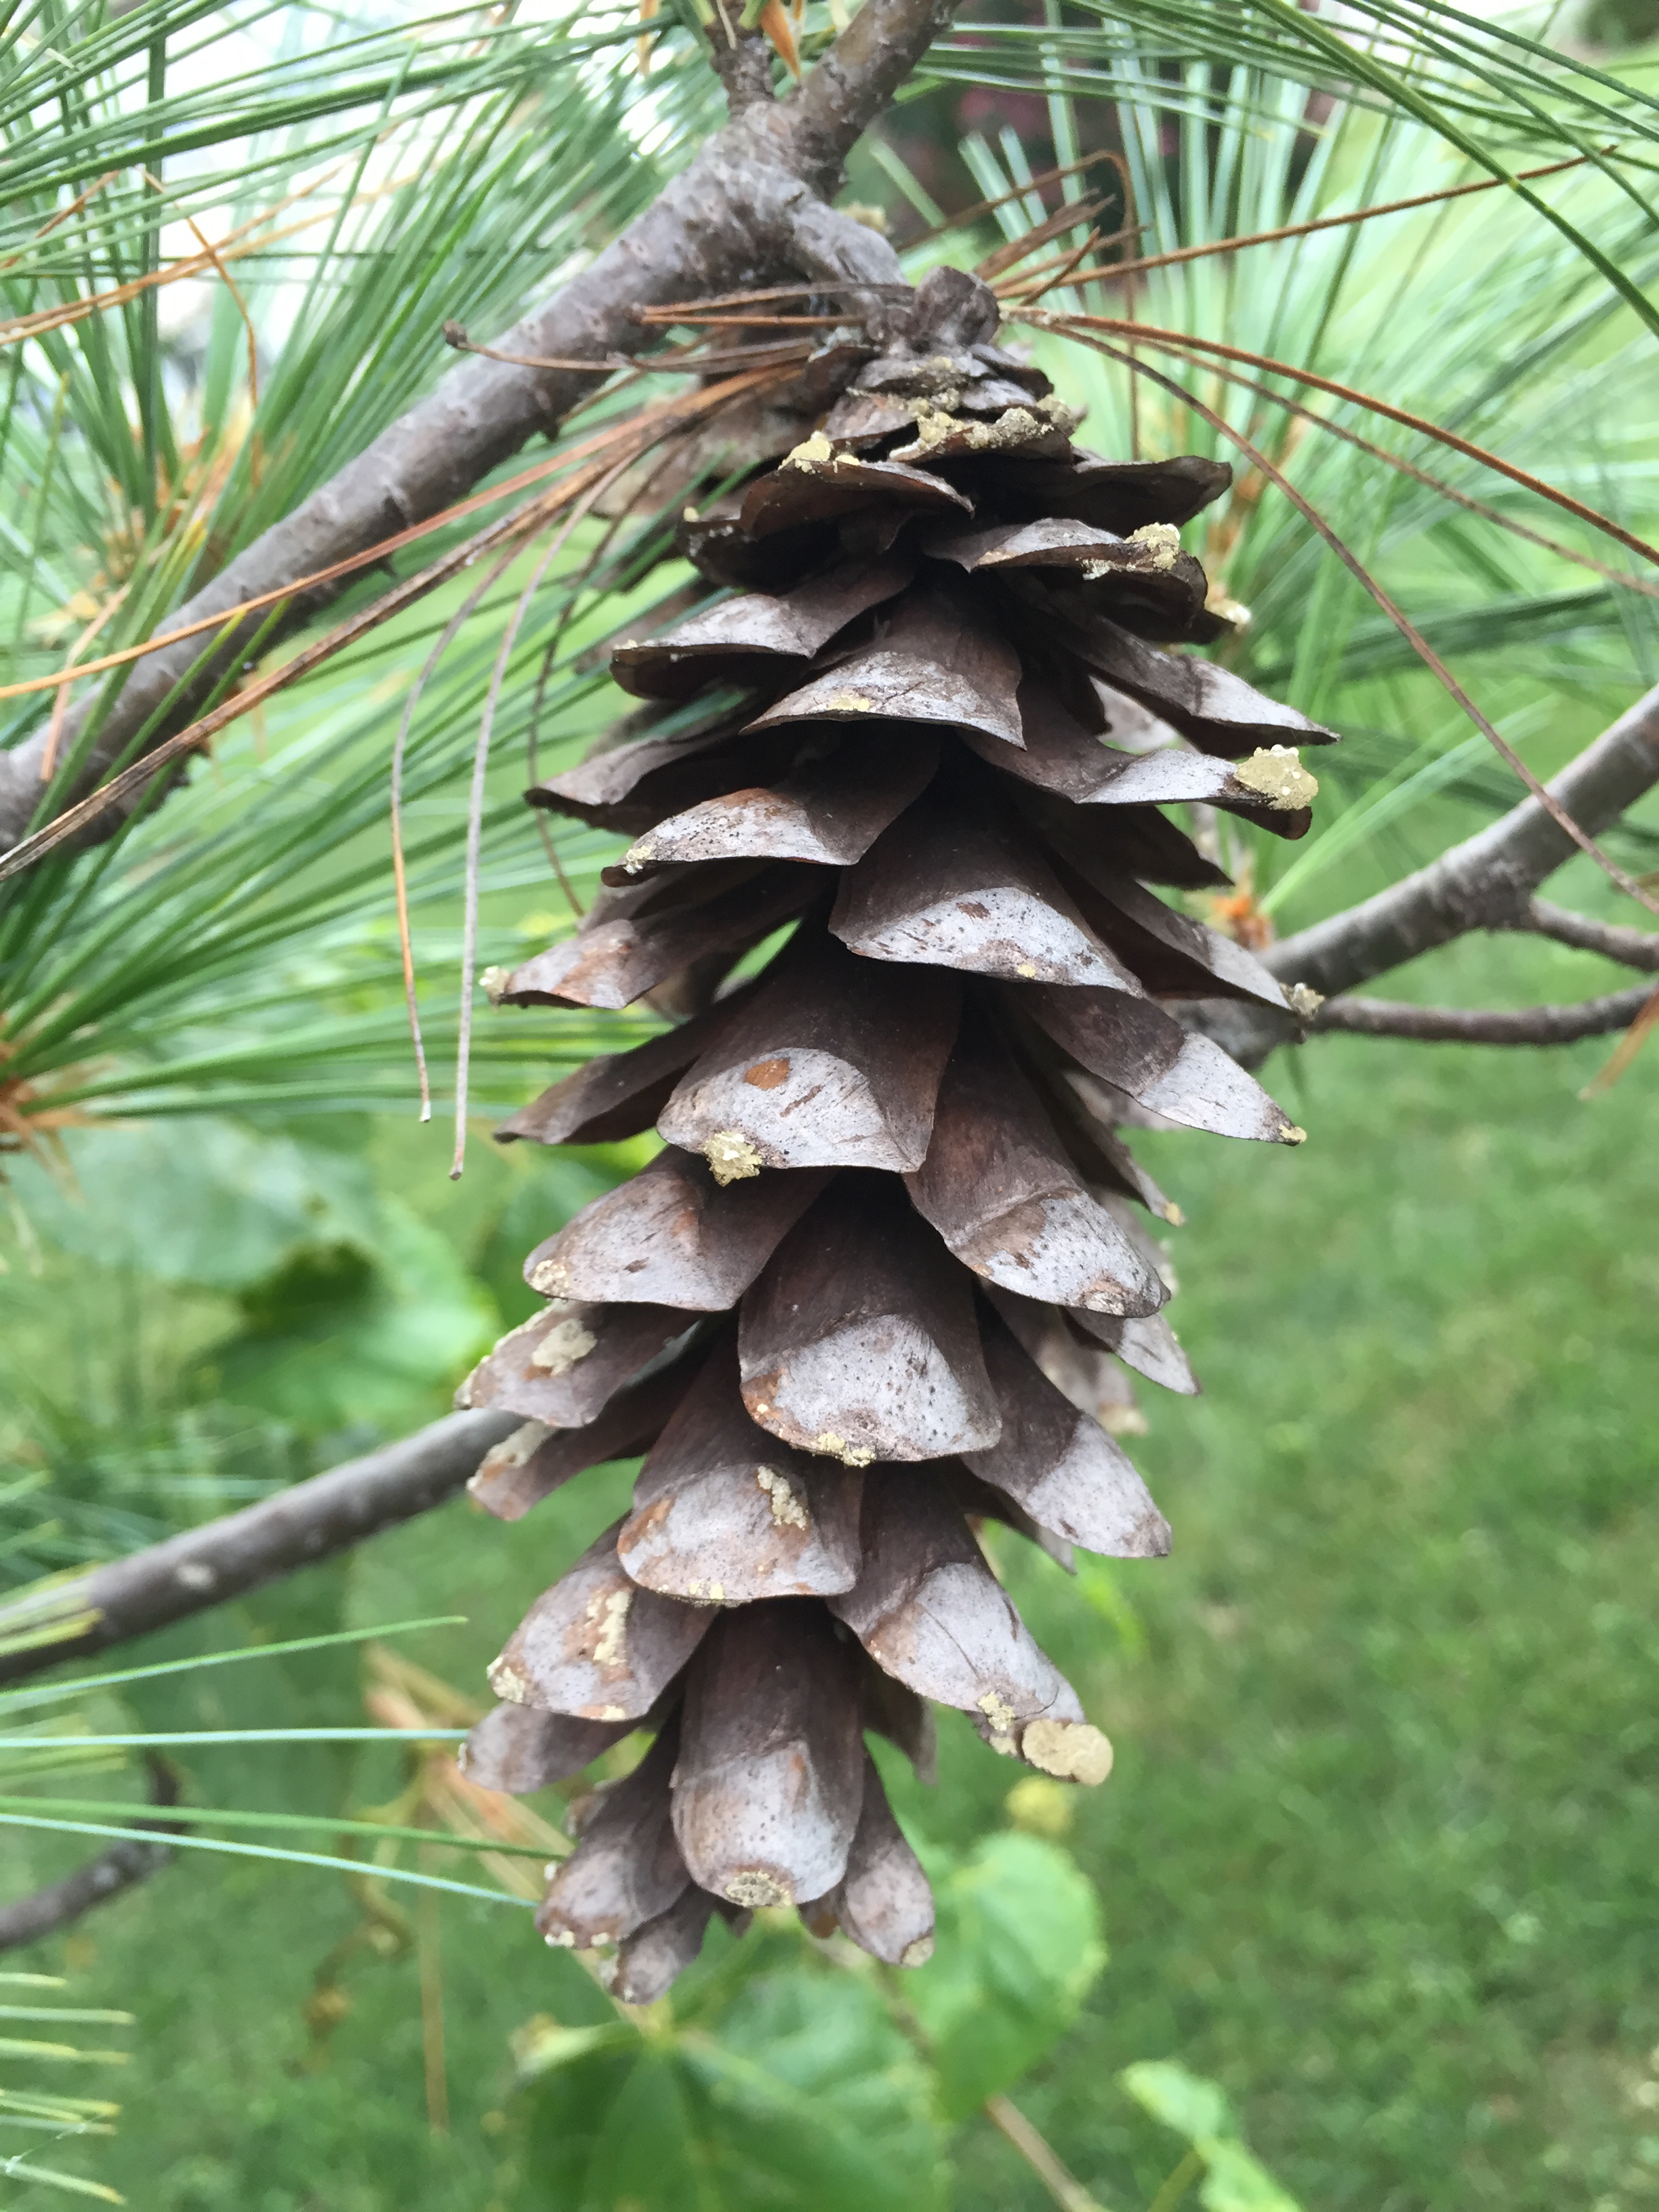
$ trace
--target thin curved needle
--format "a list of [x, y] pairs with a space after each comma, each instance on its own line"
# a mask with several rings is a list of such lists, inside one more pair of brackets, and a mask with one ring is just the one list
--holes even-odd
[[1425, 640], [1334, 531], [1273, 464], [1245, 434], [1232, 427], [1184, 386], [1120, 349], [1075, 331], [1063, 331], [1068, 336], [1145, 376], [1184, 404], [1238, 449], [1263, 476], [1284, 493], [1351, 572], [1456, 703], [1509, 764], [1554, 822], [1622, 890], [1650, 911], [1659, 915], [1659, 900], [1642, 888], [1583, 830], [1491, 724]]
[[1458, 452], [1550, 501], [1616, 540], [1646, 561], [1659, 566], [1659, 549], [1565, 492], [1475, 443], [1406, 410], [1307, 369], [1218, 341], [1119, 319], [1030, 309], [1017, 316], [1040, 327], [1080, 337], [1087, 331], [1098, 330], [1161, 349], [1212, 354], [1300, 382], [1395, 422]]

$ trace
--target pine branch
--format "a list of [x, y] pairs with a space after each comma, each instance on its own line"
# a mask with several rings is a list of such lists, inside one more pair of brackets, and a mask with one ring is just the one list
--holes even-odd
[[[750, 100], [594, 263], [503, 338], [498, 351], [543, 360], [592, 359], [598, 364], [638, 344], [636, 309], [794, 276], [884, 287], [903, 283], [896, 256], [882, 238], [827, 205], [842, 182], [843, 160], [949, 21], [957, 0], [869, 0], [802, 85], [783, 100]], [[266, 532], [163, 624], [165, 630], [222, 612], [356, 556], [450, 505], [537, 434], [549, 434], [609, 370], [538, 369], [474, 356], [289, 516]], [[156, 652], [137, 664], [62, 804], [89, 792], [160, 709], [154, 743], [185, 722], [248, 646], [259, 624], [252, 617]], [[0, 757], [0, 851], [21, 838], [40, 799], [46, 731]], [[65, 717], [56, 757], [71, 757], [85, 720], [85, 708]], [[315, 599], [290, 609], [288, 628], [315, 611]], [[121, 817], [113, 811], [93, 835], [109, 834]]]
[[[1495, 823], [1375, 897], [1279, 943], [1265, 957], [1282, 981], [1303, 984], [1329, 997], [1393, 969], [1473, 929], [1510, 927], [1539, 884], [1577, 849], [1537, 800], [1529, 797]], [[1659, 686], [1637, 702], [1547, 786], [1553, 798], [1590, 836], [1596, 836], [1659, 781]]]
[[1488, 1045], [1557, 1045], [1624, 1030], [1640, 1013], [1653, 994], [1650, 987], [1643, 983], [1623, 992], [1573, 1004], [1541, 1006], [1512, 1010], [1468, 1010], [1362, 998], [1336, 997], [1324, 1002], [1312, 1025], [1315, 1031], [1340, 1030], [1355, 1034]]
[[[1645, 969], [1656, 940], [1643, 931], [1595, 924], [1534, 900], [1533, 892], [1577, 849], [1536, 799], [1528, 797], [1487, 828], [1367, 901], [1281, 941], [1261, 955], [1266, 965], [1285, 984], [1331, 999], [1474, 930], [1533, 929]], [[1547, 787], [1588, 834], [1596, 836], [1659, 781], [1659, 687], [1655, 687], [1595, 740]], [[1275, 1048], [1307, 1035], [1310, 1027], [1362, 1026], [1361, 1023], [1274, 1012], [1243, 1004], [1213, 1000], [1194, 1005], [1182, 1017], [1249, 1067], [1259, 1066]]]
[[1659, 933], [1601, 922], [1537, 899], [1531, 901], [1514, 924], [1516, 928], [1540, 934], [1577, 949], [1594, 952], [1632, 968], [1648, 972], [1659, 972]]
[[[477, 1411], [447, 1416], [405, 1439], [338, 1467], [246, 1509], [85, 1573], [53, 1591], [55, 1609], [64, 1615], [92, 1614], [82, 1633], [0, 1655], [0, 1680], [25, 1677], [66, 1659], [127, 1642], [317, 1562], [443, 1503], [475, 1472], [486, 1452], [519, 1425], [514, 1415]], [[0, 1647], [12, 1629], [29, 1630], [38, 1620], [38, 1598], [32, 1607], [0, 1608]]]
[[758, 31], [742, 28], [737, 23], [715, 21], [707, 30], [710, 59], [725, 90], [729, 112], [734, 120], [750, 106], [772, 100], [773, 49]]
[[[0, 1953], [38, 1942], [80, 1919], [87, 1911], [142, 1882], [169, 1863], [175, 1854], [163, 1838], [179, 1832], [178, 1823], [159, 1820], [139, 1823], [159, 1838], [153, 1844], [130, 1838], [117, 1842], [62, 1878], [0, 1907]], [[177, 1777], [162, 1759], [150, 1760], [150, 1802], [156, 1807], [173, 1807], [179, 1800]]]

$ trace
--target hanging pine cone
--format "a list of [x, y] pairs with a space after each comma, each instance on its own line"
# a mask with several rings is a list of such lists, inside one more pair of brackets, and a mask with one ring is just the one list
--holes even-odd
[[[467, 1771], [484, 1785], [523, 1791], [570, 1776], [635, 1728], [655, 1732], [641, 1764], [578, 1806], [579, 1847], [553, 1877], [538, 1921], [548, 1940], [599, 1953], [619, 1997], [647, 2002], [696, 1954], [710, 1915], [789, 1903], [892, 1964], [918, 1964], [932, 1948], [932, 1901], [863, 1741], [874, 1729], [927, 1766], [929, 1699], [965, 1711], [989, 1745], [1058, 1778], [1100, 1782], [1111, 1753], [985, 1564], [975, 1525], [1000, 1520], [1057, 1553], [1162, 1554], [1170, 1531], [1115, 1436], [1124, 1366], [1182, 1392], [1196, 1387], [1166, 1318], [1158, 1251], [1135, 1214], [1179, 1218], [1117, 1133], [1137, 1119], [1280, 1143], [1301, 1136], [1251, 1077], [1164, 1009], [1171, 999], [1285, 1000], [1257, 961], [1152, 895], [1227, 882], [1158, 806], [1197, 800], [1297, 837], [1315, 787], [1290, 748], [1331, 735], [1212, 663], [1157, 648], [1220, 634], [1178, 528], [1229, 485], [1230, 471], [1204, 459], [1115, 464], [1079, 451], [1044, 376], [994, 346], [995, 302], [975, 279], [936, 271], [813, 434], [735, 497], [682, 524], [682, 550], [729, 597], [666, 633], [617, 647], [612, 672], [647, 708], [646, 729], [535, 790], [532, 802], [635, 838], [576, 933], [501, 983], [508, 1004], [622, 1008], [650, 994], [685, 1018], [639, 1048], [589, 1064], [510, 1120], [501, 1133], [548, 1143], [611, 1141], [656, 1127], [667, 1148], [529, 1255], [527, 1280], [551, 1303], [496, 1346], [461, 1395], [525, 1419], [473, 1478], [473, 1495], [509, 1520], [590, 1464], [644, 1453], [631, 1510], [537, 1601], [489, 1671], [501, 1704], [471, 1735]], [[743, 956], [787, 923], [793, 933], [757, 976], [722, 990]]]

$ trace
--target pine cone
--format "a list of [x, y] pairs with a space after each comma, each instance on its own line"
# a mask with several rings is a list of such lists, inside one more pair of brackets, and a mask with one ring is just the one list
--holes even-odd
[[[471, 1485], [489, 1510], [513, 1519], [587, 1465], [644, 1452], [632, 1510], [536, 1603], [490, 1670], [501, 1705], [472, 1735], [467, 1771], [484, 1785], [523, 1791], [571, 1775], [635, 1726], [657, 1732], [643, 1763], [586, 1804], [577, 1850], [553, 1877], [538, 1922], [548, 1940], [598, 1952], [619, 1996], [647, 2002], [696, 1954], [710, 1914], [787, 1904], [891, 1963], [919, 1963], [932, 1948], [932, 1902], [862, 1741], [871, 1727], [928, 1759], [927, 1699], [966, 1711], [989, 1744], [1055, 1777], [1099, 1782], [1111, 1753], [986, 1565], [975, 1525], [999, 1519], [1058, 1553], [1162, 1554], [1170, 1530], [1114, 1434], [1133, 1424], [1122, 1366], [1179, 1391], [1197, 1387], [1166, 1320], [1160, 1255], [1134, 1212], [1179, 1218], [1117, 1133], [1137, 1119], [1280, 1143], [1301, 1135], [1251, 1078], [1161, 1003], [1188, 997], [1285, 1000], [1263, 967], [1146, 889], [1226, 883], [1158, 806], [1196, 799], [1297, 837], [1315, 786], [1286, 747], [1331, 736], [1212, 663], [1158, 648], [1219, 634], [1178, 527], [1228, 487], [1230, 471], [1199, 458], [1122, 465], [1079, 452], [1045, 377], [992, 345], [995, 303], [975, 280], [942, 270], [923, 283], [900, 331], [851, 354], [865, 364], [816, 432], [735, 496], [682, 524], [682, 550], [731, 596], [663, 635], [618, 645], [612, 672], [649, 710], [644, 732], [532, 791], [532, 802], [635, 837], [576, 935], [520, 967], [499, 994], [508, 1004], [622, 1007], [652, 992], [689, 1016], [640, 1048], [589, 1064], [510, 1120], [502, 1136], [591, 1144], [658, 1128], [667, 1148], [529, 1255], [527, 1280], [552, 1302], [484, 1360], [461, 1397], [524, 1416]], [[721, 991], [742, 957], [786, 924], [794, 931], [758, 975]]]

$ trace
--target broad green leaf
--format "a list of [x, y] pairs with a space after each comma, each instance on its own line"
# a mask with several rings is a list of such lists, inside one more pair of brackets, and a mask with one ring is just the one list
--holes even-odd
[[596, 2039], [585, 2053], [578, 2054], [571, 2045], [571, 2060], [531, 2081], [517, 2101], [523, 2130], [516, 2149], [519, 2186], [515, 2203], [521, 2212], [601, 2212], [587, 2187], [607, 2130], [640, 2063], [643, 2046], [636, 2035], [623, 2048], [612, 2047]]
[[1009, 1833], [988, 1838], [967, 1861], [947, 1870], [937, 1853], [926, 1853], [938, 1903], [938, 1942], [933, 1960], [903, 1980], [903, 1994], [926, 2031], [935, 2056], [940, 2108], [948, 2119], [964, 2118], [1042, 2059], [1070, 2027], [1107, 1959], [1095, 1892], [1069, 1855], [1054, 1844], [1028, 1835]]
[[1194, 2075], [1175, 2062], [1147, 2061], [1131, 2065], [1119, 2077], [1122, 2087], [1151, 2116], [1195, 2144], [1204, 2140], [1232, 2136], [1237, 2130], [1224, 2093], [1215, 2083]]
[[1206, 2212], [1300, 2212], [1299, 2207], [1237, 2139], [1236, 2121], [1220, 2086], [1192, 2074], [1175, 2062], [1141, 2062], [1125, 2069], [1119, 2077], [1121, 2086], [1152, 2117], [1187, 2139], [1206, 2166], [1199, 2197]]
[[638, 2034], [625, 2021], [579, 2027], [564, 2026], [544, 2017], [530, 2024], [514, 2037], [514, 2049], [522, 2081], [536, 2081], [595, 2057], [635, 2050], [638, 2043]]
[[373, 1261], [356, 1247], [308, 1248], [278, 1275], [246, 1295], [248, 1327], [209, 1355], [214, 1382], [222, 1395], [316, 1425], [326, 1421], [406, 1424], [413, 1404], [451, 1384], [495, 1335], [497, 1318], [449, 1242], [393, 1199], [382, 1201], [380, 1241]]
[[693, 2094], [672, 2048], [641, 2047], [596, 2140], [580, 2201], [585, 2212], [720, 2212], [720, 2200], [700, 2185], [708, 2148], [700, 2138]]
[[787, 1966], [742, 1979], [731, 2002], [690, 2029], [653, 2028], [647, 2037], [621, 2023], [576, 2028], [541, 2023], [516, 2038], [528, 2122], [520, 2159], [520, 2205], [525, 2212], [762, 2212], [786, 2206], [797, 2212], [929, 2212], [943, 2204], [944, 2172], [926, 2070], [870, 1984], [812, 1966]]
[[25, 1158], [14, 1170], [19, 1200], [41, 1240], [70, 1254], [161, 1281], [218, 1291], [240, 1291], [274, 1274], [303, 1249], [345, 1244], [372, 1253], [379, 1233], [378, 1210], [367, 1167], [359, 1159], [283, 1136], [264, 1136], [228, 1119], [204, 1116], [182, 1128], [162, 1122], [64, 1134], [71, 1175], [61, 1178]]
[[787, 2205], [797, 2212], [922, 2212], [944, 2203], [945, 2175], [925, 2069], [871, 1984], [848, 1976], [798, 1968], [751, 1979], [712, 2033], [688, 2033], [682, 2045], [684, 2059], [702, 2086], [708, 2159], [721, 2212]]
[[1300, 2212], [1300, 2207], [1239, 2142], [1223, 2140], [1200, 2146], [1208, 2168], [1199, 2194], [1206, 2212]]

